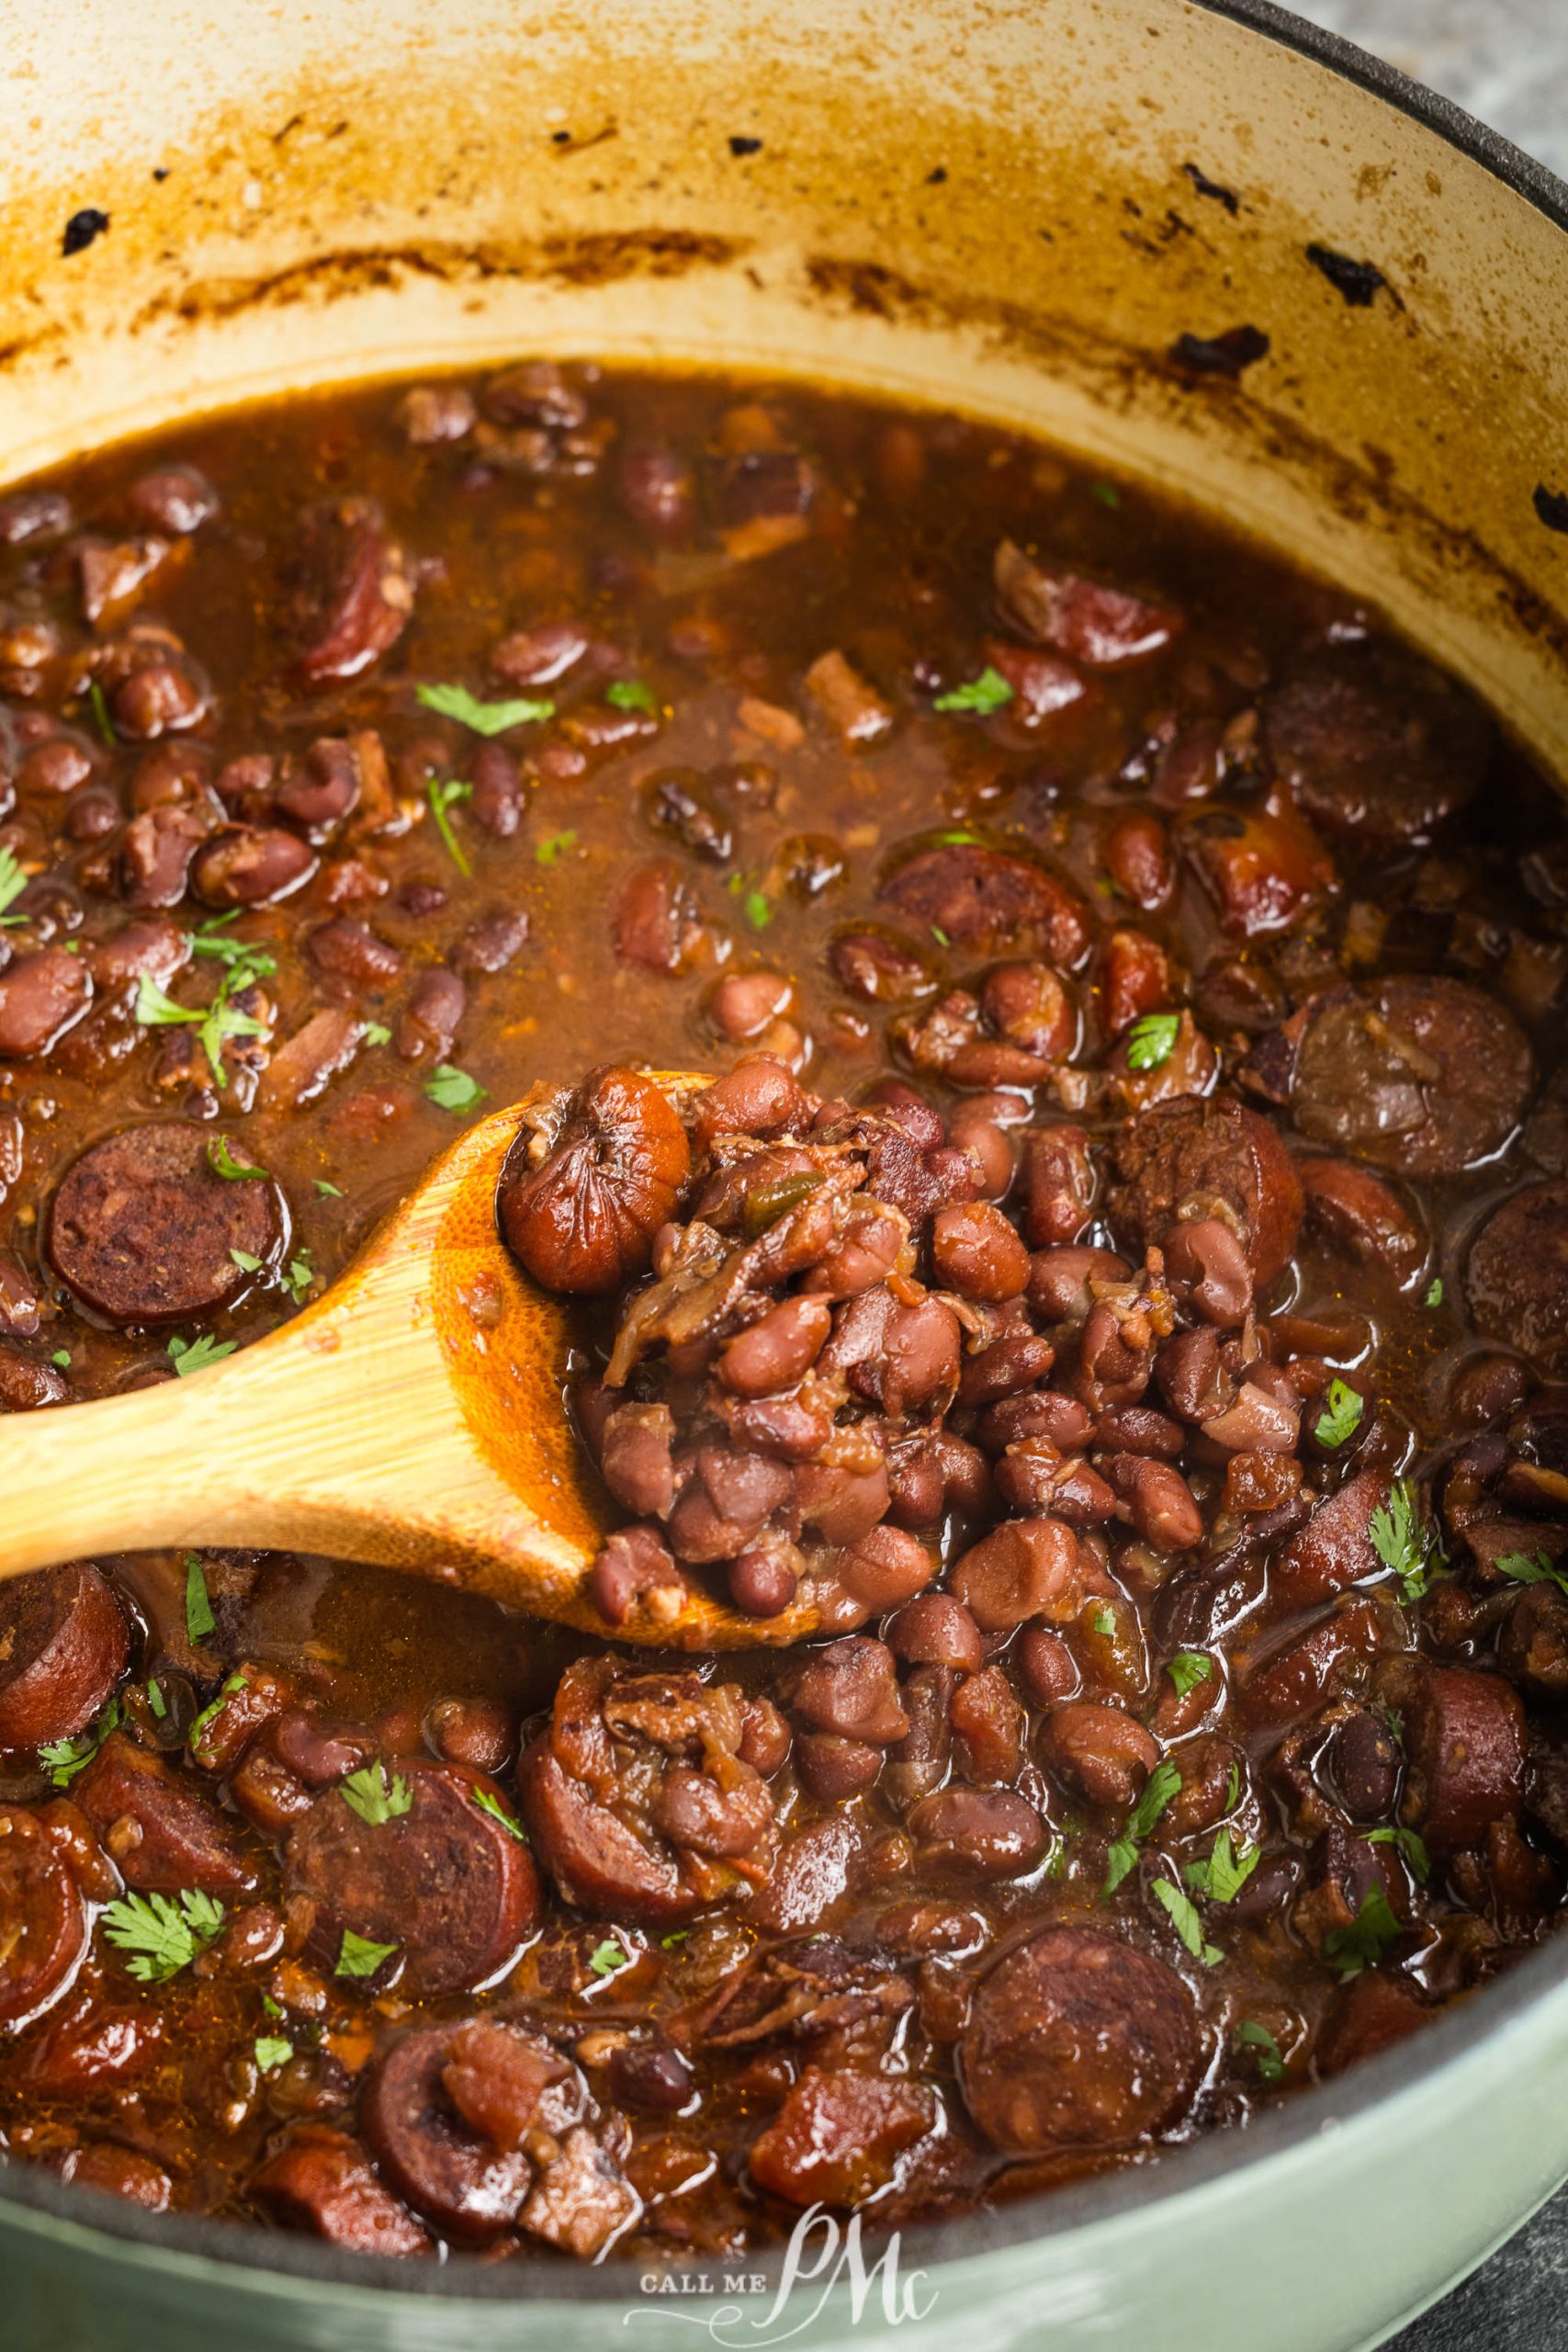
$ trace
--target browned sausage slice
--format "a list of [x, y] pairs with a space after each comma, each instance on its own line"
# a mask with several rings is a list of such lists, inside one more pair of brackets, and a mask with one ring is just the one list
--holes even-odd
[[1275, 1600], [1292, 1608], [1303, 1608], [1382, 1571], [1384, 1565], [1371, 1538], [1372, 1517], [1389, 1502], [1390, 1483], [1386, 1474], [1368, 1468], [1356, 1474], [1330, 1498], [1317, 1505], [1309, 1521], [1292, 1539], [1272, 1572], [1270, 1589]]
[[236, 1250], [263, 1261], [272, 1255], [283, 1236], [278, 1195], [270, 1180], [224, 1178], [210, 1164], [211, 1129], [176, 1121], [128, 1127], [89, 1148], [72, 1166], [57, 1188], [49, 1213], [45, 1249], [58, 1275], [84, 1304], [117, 1324], [159, 1324], [208, 1315], [227, 1303], [250, 1278], [231, 1255]]
[[1493, 734], [1484, 715], [1467, 695], [1424, 662], [1386, 646], [1337, 647], [1304, 662], [1266, 698], [1262, 714], [1265, 743], [1275, 770], [1307, 812], [1325, 824], [1371, 842], [1399, 843], [1419, 839], [1473, 796], [1488, 765]]
[[305, 516], [299, 552], [300, 577], [298, 602], [300, 671], [312, 684], [355, 676], [389, 649], [406, 627], [413, 607], [413, 582], [404, 550], [389, 537], [380, 508], [370, 498], [354, 497], [317, 504]]
[[[447, 2021], [412, 2030], [391, 2043], [368, 2075], [361, 2107], [361, 2124], [377, 2162], [392, 2187], [428, 2217], [444, 2237], [468, 2244], [482, 2244], [510, 2225], [532, 2182], [534, 2166], [520, 2143], [500, 2147], [475, 2129], [455, 2103], [446, 2079], [454, 2067], [454, 2046], [467, 2030], [461, 2022]], [[502, 2051], [487, 2050], [487, 2073], [499, 2072], [498, 2056], [512, 2056], [511, 2072], [532, 2075], [535, 2104], [556, 2084], [573, 2095], [539, 2123], [558, 2132], [576, 2120], [581, 2098], [566, 2064], [548, 2048], [497, 2020], [486, 2020], [480, 2029], [492, 2045], [499, 2036]]]
[[1516, 1814], [1525, 1794], [1526, 1717], [1518, 1693], [1498, 1674], [1401, 1660], [1381, 1690], [1397, 1707], [1403, 1718], [1407, 1769], [1401, 1814], [1437, 1852], [1449, 1853], [1477, 1844], [1492, 1823]]
[[703, 1896], [686, 1882], [672, 1853], [641, 1838], [606, 1805], [596, 1803], [586, 1786], [565, 1770], [551, 1751], [548, 1736], [540, 1736], [525, 1754], [518, 1770], [519, 1795], [535, 1849], [565, 1899], [592, 1915], [619, 1917], [659, 1927], [684, 1924], [704, 1908]]
[[1568, 1182], [1549, 1182], [1529, 1186], [1505, 1201], [1488, 1218], [1471, 1250], [1465, 1284], [1477, 1329], [1532, 1356], [1550, 1375], [1560, 1378], [1568, 1374]]
[[1021, 2154], [1054, 2149], [1121, 2147], [1167, 2129], [1185, 2111], [1196, 2082], [1201, 2053], [1199, 2031], [1190, 1996], [1179, 1976], [1162, 1962], [1108, 1934], [1085, 1928], [1056, 1928], [1036, 1936], [1004, 1960], [981, 1984], [957, 2052], [959, 2077], [972, 2117], [997, 2147]]
[[922, 931], [939, 930], [955, 948], [987, 951], [1010, 945], [1037, 950], [1056, 967], [1072, 967], [1081, 961], [1090, 944], [1090, 920], [1078, 899], [1043, 867], [1020, 856], [970, 842], [928, 848], [897, 868], [881, 886], [878, 898], [897, 909]]
[[1290, 1095], [1299, 1126], [1308, 1136], [1410, 1176], [1433, 1177], [1457, 1174], [1499, 1151], [1523, 1115], [1532, 1085], [1532, 1061], [1527, 1040], [1510, 1013], [1479, 989], [1446, 977], [1388, 978], [1364, 995], [1336, 990], [1310, 1011], [1297, 1047]]
[[296, 2126], [252, 2174], [246, 2188], [254, 2202], [279, 2221], [359, 2253], [408, 2256], [430, 2252], [430, 2241], [417, 2222], [377, 2177], [366, 2152], [352, 2136], [325, 2124], [309, 2123]]
[[1337, 1250], [1372, 1266], [1382, 1268], [1401, 1286], [1414, 1280], [1427, 1262], [1427, 1243], [1413, 1213], [1387, 1182], [1353, 1160], [1314, 1157], [1299, 1159], [1297, 1168], [1306, 1195], [1308, 1226]]
[[527, 1849], [502, 1820], [475, 1802], [482, 1794], [507, 1813], [501, 1792], [484, 1776], [454, 1767], [400, 1759], [394, 1769], [412, 1794], [408, 1811], [375, 1825], [363, 1821], [336, 1787], [321, 1796], [292, 1830], [285, 1856], [286, 1890], [311, 1898], [319, 1910], [311, 1944], [327, 1964], [336, 1963], [344, 1930], [400, 1949], [407, 1956], [407, 1984], [425, 1996], [476, 1988], [495, 1975], [511, 1959], [537, 1919], [542, 1899], [537, 1873]]
[[0, 1807], [0, 2025], [18, 2029], [41, 2013], [68, 1983], [87, 1945], [90, 1928], [83, 1898], [62, 1856], [39, 1819], [21, 1807]]
[[138, 1747], [121, 1733], [114, 1733], [72, 1788], [72, 1795], [99, 1836], [129, 1885], [141, 1891], [175, 1893], [189, 1888], [224, 1898], [253, 1892], [259, 1877], [235, 1830], [209, 1798], [161, 1758]]
[[1107, 1205], [1112, 1225], [1140, 1247], [1161, 1246], [1176, 1224], [1227, 1212], [1259, 1286], [1278, 1276], [1296, 1249], [1304, 1197], [1293, 1164], [1270, 1123], [1226, 1095], [1204, 1100], [1183, 1098], [1157, 1105], [1126, 1121], [1111, 1147], [1113, 1182]]
[[28, 1748], [67, 1738], [85, 1728], [108, 1699], [125, 1666], [129, 1649], [129, 1627], [112, 1590], [95, 1566], [83, 1562], [12, 1579], [0, 1588], [0, 1749]]

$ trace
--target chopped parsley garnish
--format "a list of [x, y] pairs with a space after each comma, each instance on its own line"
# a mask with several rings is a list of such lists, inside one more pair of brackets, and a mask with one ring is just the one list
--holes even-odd
[[364, 1041], [372, 1047], [381, 1047], [390, 1041], [392, 1033], [388, 1025], [379, 1022], [370, 1021], [364, 1025]]
[[688, 1939], [691, 1932], [689, 1928], [684, 1928], [670, 1931], [660, 1939], [661, 1949], [668, 1951], [675, 1949]]
[[1367, 1843], [1393, 1845], [1404, 1859], [1418, 1883], [1425, 1885], [1430, 1877], [1430, 1858], [1424, 1841], [1416, 1831], [1402, 1824], [1379, 1827], [1364, 1833]]
[[8, 926], [25, 922], [27, 917], [4, 912], [27, 888], [29, 877], [20, 865], [12, 849], [0, 847], [0, 921]]
[[1233, 1761], [1228, 1777], [1225, 1804], [1226, 1812], [1233, 1811], [1239, 1801], [1241, 1792], [1241, 1771], [1239, 1763]]
[[433, 685], [420, 684], [416, 689], [416, 697], [426, 708], [454, 719], [484, 736], [492, 737], [518, 725], [547, 720], [555, 715], [556, 706], [552, 700], [520, 697], [493, 702], [479, 701], [459, 684], [439, 684]]
[[344, 1198], [342, 1188], [328, 1180], [318, 1178], [313, 1181], [318, 1194], [323, 1197]]
[[1211, 1967], [1219, 1963], [1224, 1956], [1220, 1949], [1205, 1940], [1199, 1913], [1188, 1895], [1172, 1882], [1158, 1878], [1153, 1883], [1152, 1894], [1167, 1912], [1183, 1945], [1190, 1954]]
[[637, 710], [649, 713], [655, 712], [658, 706], [652, 691], [646, 684], [637, 680], [617, 680], [610, 684], [605, 690], [605, 701], [614, 707], [624, 710]]
[[183, 1377], [197, 1373], [236, 1352], [238, 1341], [218, 1341], [207, 1334], [192, 1341], [176, 1335], [167, 1342], [167, 1351], [176, 1374]]
[[1554, 1564], [1543, 1549], [1532, 1558], [1521, 1553], [1514, 1553], [1498, 1557], [1495, 1563], [1498, 1571], [1512, 1581], [1528, 1585], [1551, 1582], [1568, 1594], [1568, 1571]]
[[1107, 1872], [1102, 1892], [1108, 1897], [1136, 1865], [1139, 1848], [1151, 1833], [1159, 1817], [1182, 1787], [1181, 1774], [1176, 1765], [1168, 1758], [1159, 1763], [1150, 1775], [1122, 1837], [1111, 1843], [1107, 1852]]
[[340, 1792], [351, 1810], [368, 1826], [376, 1826], [408, 1814], [412, 1806], [412, 1793], [407, 1781], [399, 1774], [389, 1777], [384, 1760], [378, 1758], [374, 1762], [347, 1776], [340, 1785]]
[[1113, 484], [1102, 481], [1089, 484], [1089, 494], [1113, 511], [1121, 506], [1121, 493]]
[[50, 1359], [52, 1364], [62, 1370], [70, 1368], [72, 1361], [71, 1351], [63, 1348], [53, 1352]]
[[609, 1975], [630, 1964], [630, 1958], [614, 1939], [600, 1943], [590, 1957], [588, 1964], [592, 1973], [602, 1978]]
[[205, 922], [197, 932], [186, 934], [192, 955], [220, 961], [231, 974], [240, 973], [233, 986], [243, 986], [251, 980], [274, 975], [276, 969], [276, 958], [261, 945], [229, 935], [226, 927], [236, 920], [239, 910], [231, 910]]
[[1443, 1303], [1444, 1295], [1444, 1284], [1441, 1277], [1437, 1277], [1432, 1280], [1424, 1295], [1423, 1305], [1429, 1308], [1436, 1308]]
[[1179, 1699], [1185, 1700], [1199, 1683], [1211, 1679], [1214, 1672], [1214, 1662], [1209, 1656], [1197, 1652], [1181, 1652], [1167, 1663], [1166, 1671], [1175, 1686]]
[[937, 832], [934, 839], [938, 845], [980, 845], [981, 836], [969, 827], [957, 827]]
[[431, 1078], [425, 1081], [423, 1091], [427, 1098], [438, 1107], [460, 1114], [470, 1110], [488, 1094], [488, 1090], [466, 1072], [450, 1064], [444, 1063], [437, 1066]]
[[973, 712], [987, 717], [1014, 700], [1014, 689], [994, 666], [987, 665], [976, 678], [936, 696], [931, 707], [938, 712]]
[[185, 1557], [186, 1576], [185, 1610], [187, 1638], [193, 1647], [199, 1645], [216, 1627], [200, 1556], [192, 1551]]
[[121, 1721], [120, 1702], [115, 1697], [91, 1726], [73, 1737], [47, 1743], [39, 1748], [39, 1760], [50, 1772], [53, 1786], [62, 1790], [94, 1758], [104, 1741]]
[[1180, 1025], [1180, 1015], [1174, 1012], [1145, 1014], [1133, 1023], [1126, 1034], [1127, 1065], [1130, 1071], [1145, 1071], [1159, 1068], [1168, 1059], [1175, 1047]]
[[88, 700], [102, 739], [107, 746], [113, 749], [118, 743], [118, 737], [108, 713], [101, 684], [95, 678], [88, 684]]
[[303, 1246], [290, 1260], [283, 1279], [285, 1286], [296, 1305], [300, 1305], [317, 1276], [309, 1248]]
[[275, 2071], [288, 2063], [294, 2054], [292, 2041], [281, 2036], [264, 2036], [256, 2039], [253, 2047], [257, 2068], [264, 2073]]
[[283, 2007], [272, 1995], [264, 1991], [261, 1996], [261, 2002], [264, 2012], [269, 2018], [281, 2019], [285, 2013]]
[[454, 805], [472, 797], [472, 782], [432, 777], [427, 785], [427, 799], [435, 826], [445, 846], [464, 879], [471, 879], [472, 870], [467, 855], [457, 839], [451, 824], [449, 811]]
[[1276, 2039], [1267, 2028], [1254, 2020], [1244, 2020], [1238, 2027], [1235, 2039], [1238, 2045], [1257, 2052], [1257, 2070], [1260, 2080], [1267, 2085], [1276, 2084], [1284, 2077], [1285, 2064]]
[[1117, 1629], [1114, 1613], [1108, 1606], [1100, 1605], [1093, 1613], [1091, 1623], [1094, 1632], [1104, 1639], [1113, 1637]]
[[475, 1807], [497, 1822], [514, 1840], [525, 1846], [529, 1843], [526, 1830], [491, 1790], [470, 1787], [468, 1792]]
[[1382, 1887], [1372, 1887], [1366, 1894], [1352, 1923], [1325, 1936], [1323, 1949], [1325, 1957], [1337, 1968], [1342, 1978], [1348, 1981], [1382, 1960], [1398, 1939], [1403, 1930]]
[[1330, 1382], [1324, 1410], [1315, 1423], [1314, 1434], [1325, 1446], [1337, 1447], [1345, 1442], [1359, 1426], [1364, 1411], [1364, 1398], [1339, 1377]]
[[229, 1253], [231, 1260], [240, 1270], [248, 1273], [255, 1273], [262, 1270], [264, 1261], [253, 1253], [232, 1246]]
[[241, 1161], [235, 1158], [227, 1137], [220, 1136], [209, 1141], [206, 1154], [210, 1166], [219, 1176], [230, 1181], [267, 1180], [267, 1171], [257, 1166]]
[[762, 890], [754, 888], [746, 892], [742, 902], [745, 914], [753, 928], [760, 931], [766, 928], [773, 919], [773, 910], [771, 903]]
[[144, 970], [139, 977], [133, 1015], [139, 1025], [196, 1025], [199, 1032], [199, 1041], [216, 1087], [222, 1089], [228, 1081], [222, 1059], [223, 1046], [232, 1039], [263, 1035], [263, 1023], [231, 1001], [233, 995], [257, 976], [258, 967], [249, 960], [231, 964], [211, 1003], [203, 1009], [181, 1006]]
[[209, 1946], [222, 1928], [225, 1915], [222, 1904], [201, 1891], [183, 1889], [173, 1898], [164, 1894], [130, 1894], [106, 1905], [102, 1917], [105, 1933], [115, 1946], [132, 1954], [127, 1962], [129, 1974], [142, 1984], [163, 1983], [182, 1970]]
[[144, 1686], [146, 1699], [151, 1711], [156, 1720], [164, 1720], [167, 1715], [168, 1708], [160, 1686], [155, 1678], [149, 1677]]
[[1408, 1479], [1395, 1480], [1387, 1503], [1372, 1514], [1368, 1531], [1378, 1557], [1400, 1577], [1403, 1600], [1412, 1604], [1423, 1598], [1444, 1565], [1442, 1555], [1416, 1514], [1416, 1498]]
[[1260, 1847], [1245, 1844], [1238, 1849], [1234, 1847], [1230, 1828], [1221, 1828], [1209, 1857], [1186, 1865], [1184, 1875], [1188, 1887], [1215, 1903], [1227, 1904], [1234, 1901], [1260, 1860]]
[[579, 837], [577, 830], [569, 828], [548, 834], [536, 843], [533, 854], [536, 862], [544, 867], [553, 866], [559, 858], [576, 846]]
[[951, 936], [940, 926], [932, 922], [930, 926], [931, 936], [943, 948], [950, 948], [952, 944]]
[[367, 1978], [373, 1975], [385, 1961], [400, 1949], [396, 1943], [381, 1944], [362, 1937], [350, 1930], [344, 1930], [333, 1973], [340, 1978]]

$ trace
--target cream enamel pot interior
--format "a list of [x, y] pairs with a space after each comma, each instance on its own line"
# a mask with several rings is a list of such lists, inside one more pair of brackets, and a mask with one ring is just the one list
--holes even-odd
[[[1555, 775], [1568, 774], [1568, 189], [1424, 92], [1257, 0], [604, 0], [581, 13], [519, 0], [321, 0], [301, 10], [254, 0], [69, 0], [7, 12], [0, 304], [0, 481], [120, 434], [287, 387], [543, 351], [802, 372], [1021, 424], [1214, 509], [1374, 601], [1477, 688]], [[1057, 2197], [908, 2236], [901, 2258], [923, 2316], [890, 2324], [877, 2283], [857, 2324], [845, 2286], [803, 2285], [768, 2329], [776, 2256], [739, 2267], [771, 2282], [714, 2341], [858, 2345], [885, 2333], [915, 2352], [957, 2344], [1321, 2352], [1373, 2342], [1460, 2276], [1568, 2173], [1568, 1990], [1562, 1947], [1544, 1951], [1422, 2037], [1265, 2121]], [[188, 2352], [297, 2346], [362, 2352], [685, 2345], [730, 2296], [654, 2297], [627, 2265], [383, 2265], [256, 2230], [141, 2214], [19, 2165], [0, 2171], [0, 2341], [23, 2352]]]

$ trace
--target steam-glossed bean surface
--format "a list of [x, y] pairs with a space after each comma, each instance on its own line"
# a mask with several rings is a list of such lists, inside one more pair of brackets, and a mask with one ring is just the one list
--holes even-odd
[[[729, 2257], [819, 2203], [907, 2225], [1150, 2155], [1248, 2116], [1416, 2031], [1552, 1930], [1568, 1866], [1568, 841], [1559, 807], [1471, 700], [1346, 599], [1021, 439], [784, 387], [518, 365], [483, 379], [288, 401], [104, 455], [0, 501], [0, 1409], [27, 1410], [185, 1376], [298, 1311], [479, 1109], [528, 1097], [497, 1217], [528, 1275], [574, 1302], [570, 1412], [604, 1487], [599, 1605], [642, 1643], [701, 1585], [768, 1626], [804, 1590], [820, 1636], [707, 1664], [565, 1638], [476, 1600], [324, 1560], [239, 1550], [84, 1561], [0, 1587], [0, 2151], [150, 2207], [226, 2213], [400, 2256]], [[712, 1085], [671, 1103], [652, 1068], [711, 1070]]]

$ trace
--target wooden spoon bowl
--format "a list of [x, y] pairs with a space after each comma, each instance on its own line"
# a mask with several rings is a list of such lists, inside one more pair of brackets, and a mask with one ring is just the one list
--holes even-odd
[[[523, 1121], [516, 1104], [480, 1120], [445, 1152], [324, 1296], [254, 1345], [203, 1373], [111, 1398], [7, 1419], [0, 1443], [6, 1508], [0, 1521], [0, 1577], [110, 1550], [229, 1544], [300, 1550], [394, 1567], [492, 1598], [605, 1638], [694, 1650], [788, 1644], [814, 1628], [808, 1600], [769, 1620], [751, 1619], [696, 1591], [672, 1622], [611, 1626], [589, 1598], [589, 1575], [604, 1532], [605, 1501], [566, 1416], [564, 1396], [572, 1309], [528, 1281], [499, 1239], [495, 1212], [496, 1182]], [[710, 1082], [684, 1073], [652, 1074], [675, 1101]]]

